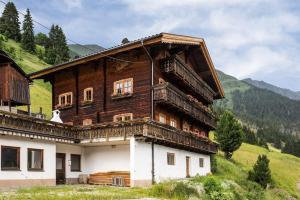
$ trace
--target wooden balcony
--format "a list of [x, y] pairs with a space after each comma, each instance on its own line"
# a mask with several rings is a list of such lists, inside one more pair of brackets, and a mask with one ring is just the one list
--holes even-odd
[[128, 139], [133, 136], [139, 140], [152, 141], [156, 143], [197, 152], [208, 153], [216, 153], [217, 149], [217, 145], [208, 139], [198, 137], [190, 133], [187, 133], [180, 130], [151, 121], [136, 120], [125, 123], [111, 123], [99, 124], [88, 126], [74, 126], [57, 123], [45, 120], [37, 119], [32, 117], [15, 114], [3, 111], [0, 111], [0, 135], [7, 135], [25, 137], [32, 139], [38, 139], [55, 141], [67, 143], [91, 143], [99, 141], [109, 141], [113, 138], [118, 138], [124, 140]]
[[184, 132], [178, 129], [152, 121], [135, 120], [130, 122], [118, 123], [109, 123], [105, 124], [93, 125], [87, 127], [83, 127], [79, 130], [78, 134], [81, 139], [89, 142], [98, 141], [102, 138], [102, 141], [109, 141], [111, 137], [116, 137], [121, 138], [125, 140], [133, 136], [138, 139], [148, 141], [152, 141], [158, 144], [161, 144], [177, 148], [194, 151], [202, 153], [217, 153], [217, 145], [211, 141], [207, 138], [201, 138], [191, 133]]
[[159, 103], [163, 103], [171, 106], [177, 109], [181, 112], [186, 114], [190, 116], [194, 119], [201, 122], [210, 127], [215, 128], [216, 126], [216, 122], [215, 118], [212, 114], [208, 112], [207, 108], [194, 101], [191, 99], [184, 93], [169, 83], [165, 82], [167, 83], [161, 84], [159, 84], [154, 87], [154, 101], [158, 102]]
[[4, 111], [0, 111], [0, 134], [4, 135], [8, 135], [25, 137], [37, 139], [43, 139], [56, 141], [70, 143], [76, 143], [80, 141], [76, 133], [76, 128], [68, 125], [53, 122], [46, 120], [38, 119], [33, 117], [17, 114], [12, 113]]
[[193, 91], [197, 94], [199, 95], [209, 103], [212, 103], [215, 93], [199, 76], [192, 68], [183, 62], [180, 58], [176, 56], [172, 56], [161, 60], [160, 65], [162, 72], [170, 76], [175, 78], [180, 81], [183, 81], [188, 88]]

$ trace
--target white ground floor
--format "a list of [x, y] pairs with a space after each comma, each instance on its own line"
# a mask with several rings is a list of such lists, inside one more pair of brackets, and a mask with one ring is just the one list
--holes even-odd
[[[130, 173], [130, 186], [148, 186], [152, 184], [152, 181], [159, 182], [171, 179], [180, 179], [188, 176], [203, 175], [210, 173], [210, 156], [208, 155], [192, 152], [150, 143], [139, 141], [132, 137], [126, 141], [117, 139], [109, 142], [99, 142], [76, 144], [65, 144], [19, 137], [5, 136], [0, 136], [1, 153], [0, 154], [1, 163], [0, 176], [0, 188], [9, 187], [29, 186], [40, 185], [55, 185], [58, 178], [64, 177], [64, 183], [77, 183], [81, 175], [88, 176], [97, 173], [122, 172]], [[36, 149], [42, 151], [42, 158], [37, 156], [38, 159], [42, 159], [42, 163], [36, 163], [28, 152]], [[29, 164], [41, 167], [39, 170], [31, 170]], [[7, 159], [8, 155], [13, 158]], [[73, 160], [75, 156], [78, 160]]]

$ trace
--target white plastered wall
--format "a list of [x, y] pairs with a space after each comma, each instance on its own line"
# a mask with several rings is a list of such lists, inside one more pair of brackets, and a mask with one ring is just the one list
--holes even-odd
[[[168, 147], [160, 145], [154, 144], [154, 167], [155, 181], [159, 182], [171, 179], [177, 179], [186, 178], [186, 156], [190, 157], [190, 176], [203, 175], [210, 173], [210, 156], [208, 155], [197, 153], [187, 151]], [[152, 180], [152, 150], [151, 143], [147, 143], [138, 141], [132, 138], [131, 141], [131, 177], [133, 187], [136, 182], [138, 186], [141, 182], [143, 184]], [[167, 165], [167, 153], [175, 153], [175, 165]], [[199, 158], [204, 158], [204, 167], [199, 167]]]
[[90, 174], [99, 172], [120, 171], [130, 171], [130, 155], [129, 144], [124, 144], [122, 145], [113, 145], [101, 146], [89, 147], [85, 147], [85, 167], [86, 173]]
[[[56, 177], [55, 165], [56, 159], [56, 147], [55, 143], [39, 140], [32, 140], [28, 138], [22, 138], [7, 136], [0, 136], [0, 145], [18, 147], [20, 147], [20, 171], [11, 171], [5, 170], [0, 172], [0, 180], [16, 180], [37, 179], [55, 179]], [[44, 159], [44, 164], [43, 162], [44, 167], [43, 171], [28, 171], [27, 166], [27, 154], [28, 148], [43, 149]], [[1, 159], [1, 153], [0, 155], [0, 161]]]

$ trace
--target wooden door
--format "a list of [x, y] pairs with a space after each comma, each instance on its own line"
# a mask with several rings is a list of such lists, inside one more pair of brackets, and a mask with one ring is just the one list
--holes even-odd
[[186, 177], [189, 178], [190, 176], [190, 157], [188, 156], [186, 156]]
[[66, 179], [65, 174], [65, 154], [63, 153], [56, 153], [56, 184], [65, 184]]

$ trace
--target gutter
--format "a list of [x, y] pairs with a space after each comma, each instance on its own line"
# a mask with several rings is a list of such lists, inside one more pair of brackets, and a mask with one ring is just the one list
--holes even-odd
[[[148, 57], [151, 62], [151, 121], [154, 121], [154, 93], [153, 89], [154, 83], [154, 61], [146, 47], [145, 48], [143, 40], [141, 40], [141, 44], [145, 51]], [[151, 145], [151, 166], [152, 184], [156, 183], [155, 182], [155, 171], [154, 154], [154, 143], [152, 140]]]

